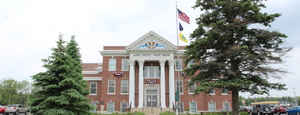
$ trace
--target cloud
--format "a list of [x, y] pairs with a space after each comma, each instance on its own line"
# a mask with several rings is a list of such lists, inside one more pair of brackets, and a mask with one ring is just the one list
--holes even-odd
[[[21, 80], [26, 79], [30, 79], [30, 76], [38, 72], [43, 71], [41, 59], [49, 56], [51, 52], [51, 48], [55, 47], [59, 32], [64, 34], [65, 40], [69, 40], [71, 35], [75, 35], [81, 49], [82, 58], [83, 62], [101, 62], [102, 60], [99, 50], [105, 45], [127, 45], [137, 39], [148, 31], [153, 30], [169, 40], [176, 45], [176, 25], [175, 0], [81, 0], [12, 0], [6, 1], [2, 0], [0, 3], [0, 57], [1, 57], [0, 64], [0, 79], [11, 77], [12, 78]], [[272, 29], [285, 33], [289, 36], [286, 46], [293, 46], [294, 50], [290, 52], [285, 66], [290, 72], [282, 81], [287, 84], [290, 89], [294, 87], [300, 93], [300, 89], [296, 87], [299, 80], [299, 74], [297, 67], [300, 52], [298, 44], [300, 40], [296, 38], [299, 36], [299, 25], [298, 20], [300, 17], [297, 6], [300, 2], [295, 0], [277, 0], [273, 1], [268, 1], [266, 11], [271, 12], [278, 12], [283, 14], [272, 25]], [[192, 24], [186, 24], [182, 22], [187, 37], [196, 28], [195, 19], [200, 13], [199, 9], [192, 9], [195, 0], [190, 1], [178, 0], [177, 4], [179, 8], [191, 17]], [[185, 45], [183, 42], [179, 45]]]

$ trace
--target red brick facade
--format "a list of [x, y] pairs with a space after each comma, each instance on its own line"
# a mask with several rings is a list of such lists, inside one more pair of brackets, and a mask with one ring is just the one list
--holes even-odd
[[[88, 85], [90, 88], [90, 81], [97, 82], [97, 94], [88, 96], [91, 100], [93, 102], [97, 105], [97, 111], [102, 111], [102, 109], [107, 112], [107, 103], [114, 102], [114, 111], [120, 111], [120, 102], [128, 103], [130, 106], [129, 99], [129, 94], [121, 94], [121, 80], [128, 80], [129, 82], [130, 71], [121, 71], [122, 61], [123, 57], [129, 59], [130, 55], [126, 55], [104, 54], [102, 64], [94, 64], [92, 63], [82, 64], [83, 70], [84, 79], [88, 81]], [[220, 111], [225, 110], [223, 106], [224, 102], [228, 102], [231, 109], [231, 93], [226, 94], [222, 96], [221, 89], [217, 90], [216, 91], [215, 95], [210, 95], [206, 93], [201, 93], [196, 95], [188, 93], [188, 85], [189, 77], [182, 77], [180, 72], [175, 70], [174, 75], [175, 80], [183, 80], [183, 85], [184, 93], [180, 95], [181, 97], [181, 102], [183, 102], [185, 111], [188, 111], [190, 102], [196, 102], [197, 107], [197, 111], [209, 111], [208, 102], [216, 102], [216, 111]], [[169, 84], [170, 75], [169, 70], [170, 66], [168, 61], [166, 61], [165, 68], [165, 102], [167, 107], [170, 107], [169, 104], [170, 95]], [[135, 95], [134, 101], [135, 103], [135, 107], [138, 107], [139, 103], [139, 81], [139, 64], [135, 61], [135, 91], [134, 95]], [[127, 47], [123, 46], [104, 46], [104, 51], [125, 51]], [[115, 80], [116, 85], [114, 94], [108, 94], [108, 80]], [[116, 59], [116, 71], [108, 71], [109, 65], [109, 61], [110, 57]], [[162, 84], [160, 79], [149, 80], [145, 78], [144, 80], [144, 84], [151, 83], [158, 84]], [[143, 66], [151, 65], [155, 65], [159, 66], [159, 61], [145, 61]], [[178, 46], [175, 50], [184, 50], [184, 46]], [[115, 72], [122, 73], [121, 77], [114, 75]], [[175, 55], [174, 58], [178, 58]]]

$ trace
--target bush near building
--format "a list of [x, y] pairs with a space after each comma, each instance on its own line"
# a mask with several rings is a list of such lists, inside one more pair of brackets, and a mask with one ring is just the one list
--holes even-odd
[[[182, 115], [231, 115], [231, 112], [227, 113], [228, 112], [202, 112], [198, 114], [192, 114], [188, 113], [184, 114], [179, 114]], [[176, 113], [174, 112], [164, 112], [160, 113], [160, 115], [176, 115]], [[248, 115], [248, 113], [246, 112], [240, 112], [240, 115]]]
[[144, 113], [140, 112], [133, 112], [131, 113], [119, 113], [105, 114], [98, 114], [96, 113], [91, 115], [144, 115]]

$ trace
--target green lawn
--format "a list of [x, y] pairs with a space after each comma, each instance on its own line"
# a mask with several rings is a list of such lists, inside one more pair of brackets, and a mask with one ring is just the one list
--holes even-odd
[[[231, 113], [225, 114], [227, 113], [221, 112], [205, 112], [207, 113], [197, 114], [187, 114], [189, 113], [185, 114], [179, 114], [182, 115], [231, 115]], [[175, 115], [175, 112], [163, 112], [161, 113], [159, 114], [161, 115]], [[241, 112], [240, 115], [248, 115], [248, 113], [246, 112]]]
[[144, 115], [144, 113], [140, 112], [135, 112], [131, 113], [119, 113], [105, 114], [91, 114], [94, 115]]

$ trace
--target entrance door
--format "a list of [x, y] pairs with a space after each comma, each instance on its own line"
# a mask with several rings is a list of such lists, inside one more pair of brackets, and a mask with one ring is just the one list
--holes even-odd
[[156, 89], [147, 89], [146, 92], [146, 96], [145, 94], [146, 98], [146, 107], [157, 107], [159, 103], [158, 102], [158, 96], [159, 98], [158, 94], [158, 90]]

